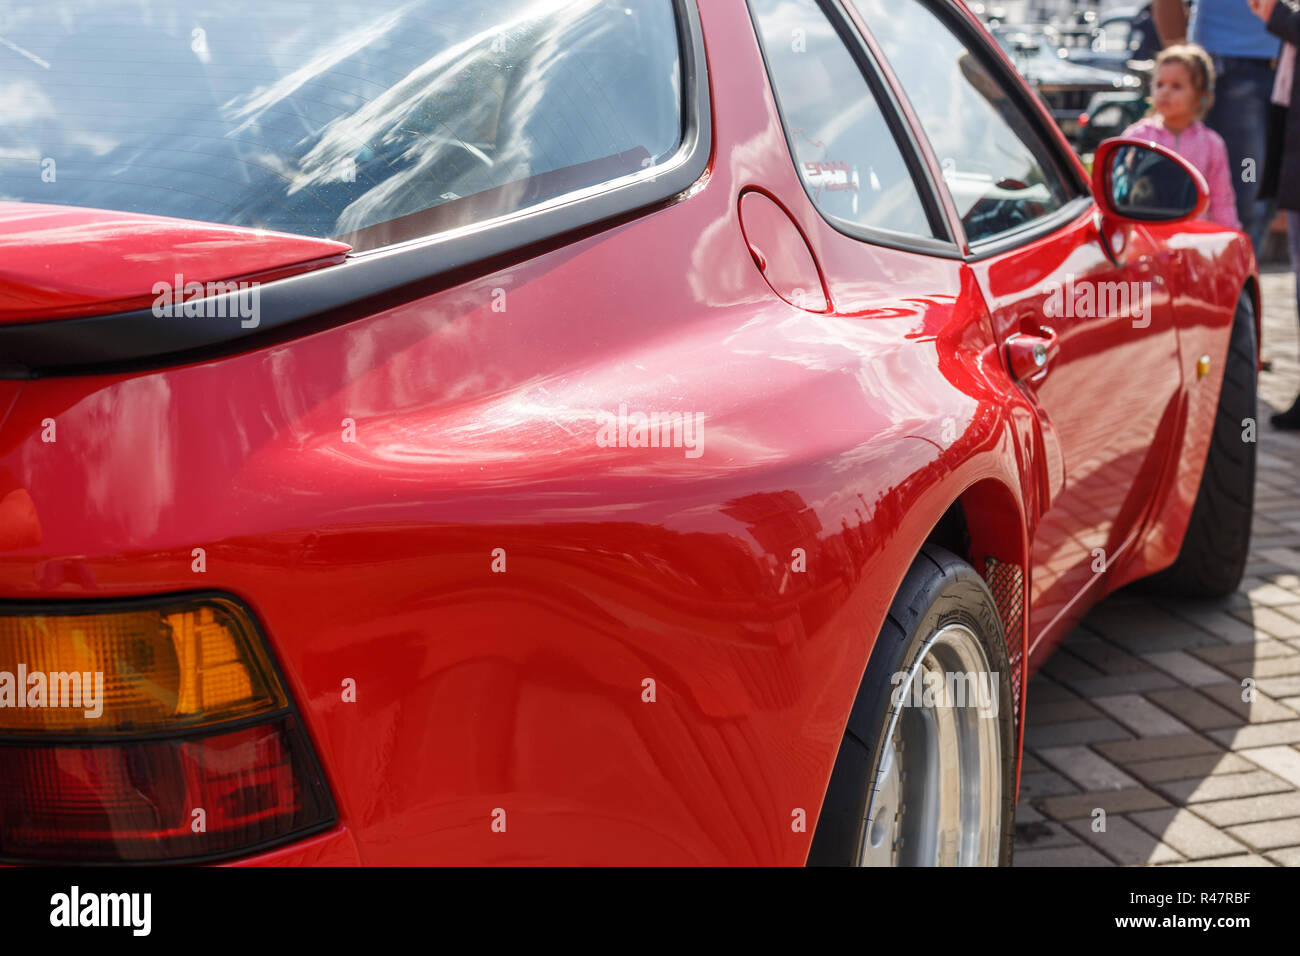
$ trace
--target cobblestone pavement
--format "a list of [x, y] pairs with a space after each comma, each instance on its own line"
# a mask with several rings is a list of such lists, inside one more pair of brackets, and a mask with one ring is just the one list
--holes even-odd
[[[1029, 684], [1025, 752], [1017, 820], [1016, 866], [1186, 865], [1235, 866], [1300, 865], [1300, 434], [1276, 432], [1267, 422], [1271, 409], [1287, 409], [1300, 387], [1295, 286], [1289, 270], [1269, 266], [1263, 277], [1264, 322], [1263, 353], [1273, 369], [1261, 375], [1256, 513], [1251, 558], [1240, 591], [1222, 600], [1173, 601], [1120, 591], [1094, 609]], [[1242, 702], [1243, 679], [1255, 680], [1255, 700]], [[1094, 822], [1097, 807], [1105, 811], [1104, 832]]]

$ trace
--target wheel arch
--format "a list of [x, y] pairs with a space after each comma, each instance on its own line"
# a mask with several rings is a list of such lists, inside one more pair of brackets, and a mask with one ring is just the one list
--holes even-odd
[[1014, 492], [997, 478], [983, 478], [966, 487], [952, 502], [932, 528], [924, 543], [940, 545], [966, 561], [982, 576], [992, 593], [1002, 621], [1007, 648], [1016, 718], [1016, 782], [1018, 790], [1024, 725], [1027, 654], [1027, 609], [1029, 578], [1027, 532], [1025, 517]]

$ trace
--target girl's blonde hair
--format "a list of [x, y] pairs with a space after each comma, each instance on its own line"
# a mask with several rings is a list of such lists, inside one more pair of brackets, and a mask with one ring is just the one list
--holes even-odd
[[1188, 71], [1192, 79], [1193, 86], [1200, 95], [1200, 108], [1197, 115], [1199, 119], [1204, 117], [1212, 107], [1214, 102], [1215, 71], [1211, 57], [1203, 47], [1193, 42], [1168, 46], [1158, 54], [1155, 61], [1155, 71], [1165, 64], [1175, 64], [1184, 66]]

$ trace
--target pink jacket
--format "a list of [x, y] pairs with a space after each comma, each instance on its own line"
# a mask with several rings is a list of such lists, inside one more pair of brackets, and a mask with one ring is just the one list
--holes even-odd
[[1204, 176], [1209, 187], [1210, 203], [1203, 217], [1226, 227], [1242, 229], [1237, 213], [1227, 150], [1222, 138], [1202, 122], [1194, 122], [1179, 134], [1175, 134], [1166, 129], [1160, 116], [1153, 116], [1138, 121], [1124, 131], [1123, 136], [1144, 139], [1173, 150], [1198, 169]]

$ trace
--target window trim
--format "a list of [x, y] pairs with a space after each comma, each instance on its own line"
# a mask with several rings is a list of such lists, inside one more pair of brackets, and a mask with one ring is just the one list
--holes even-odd
[[[681, 76], [682, 137], [677, 151], [665, 163], [556, 197], [531, 207], [465, 227], [349, 255], [344, 263], [271, 282], [260, 287], [260, 320], [257, 329], [242, 329], [239, 323], [184, 322], [154, 316], [151, 309], [62, 320], [0, 325], [0, 379], [25, 379], [156, 368], [259, 347], [269, 341], [295, 337], [355, 319], [367, 301], [392, 292], [403, 301], [429, 292], [418, 285], [486, 262], [516, 256], [541, 243], [572, 241], [579, 233], [672, 200], [689, 190], [706, 172], [712, 151], [709, 79], [702, 30], [695, 0], [670, 0], [675, 15]], [[202, 300], [220, 313], [238, 315], [237, 292]]]
[[952, 233], [952, 228], [911, 125], [901, 111], [893, 87], [884, 79], [874, 56], [850, 18], [835, 0], [811, 0], [824, 15], [862, 75], [891, 133], [920, 199], [931, 229], [947, 238], [917, 236], [844, 220], [824, 210], [812, 195], [801, 173], [784, 106], [772, 73], [762, 30], [751, 0], [745, 0], [763, 65], [768, 88], [773, 97], [794, 173], [814, 211], [835, 230], [852, 238], [876, 245], [943, 258], [962, 259], [963, 253]]
[[[981, 62], [1020, 110], [1045, 151], [1059, 182], [1068, 189], [1066, 200], [1057, 210], [1026, 225], [988, 238], [971, 242], [959, 217], [953, 224], [966, 251], [964, 261], [973, 262], [1028, 244], [1069, 224], [1094, 203], [1090, 185], [1081, 175], [1073, 159], [1063, 152], [1055, 125], [1047, 126], [1041, 106], [1018, 73], [1011, 67], [995, 41], [985, 37], [947, 0], [903, 0], [922, 6]], [[864, 31], [870, 34], [872, 42], [879, 43], [855, 6]], [[927, 137], [923, 149], [938, 163]]]

